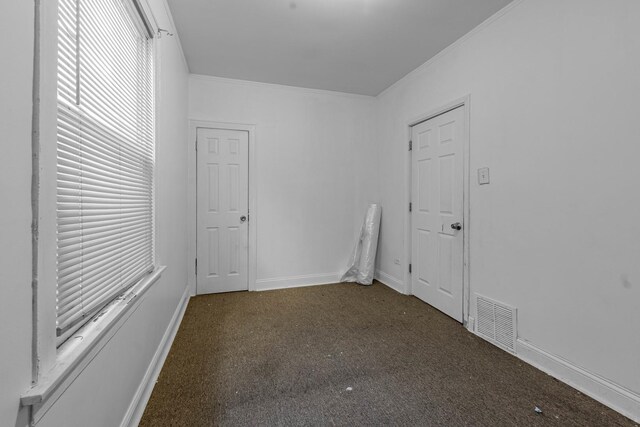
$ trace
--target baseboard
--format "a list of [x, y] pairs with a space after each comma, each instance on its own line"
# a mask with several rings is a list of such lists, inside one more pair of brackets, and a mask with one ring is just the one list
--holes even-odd
[[550, 375], [568, 384], [576, 389], [631, 419], [635, 422], [640, 422], [640, 395], [619, 385], [579, 367], [560, 357], [546, 352], [519, 338], [516, 345], [517, 351], [517, 357]]
[[338, 273], [307, 275], [285, 277], [265, 279], [260, 279], [256, 280], [255, 291], [261, 291], [279, 289], [300, 287], [338, 283], [340, 281], [342, 274], [338, 272]]
[[168, 354], [185, 312], [190, 296], [190, 286], [187, 285], [184, 291], [180, 301], [168, 326], [156, 351], [142, 380], [122, 421], [121, 427], [133, 427], [138, 426], [152, 392], [157, 379]]
[[401, 280], [394, 277], [380, 270], [375, 270], [375, 279], [401, 294], [406, 294], [404, 287], [404, 285]]

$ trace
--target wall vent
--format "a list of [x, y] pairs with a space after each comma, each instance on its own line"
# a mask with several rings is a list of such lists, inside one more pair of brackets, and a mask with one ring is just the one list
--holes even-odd
[[476, 325], [476, 333], [494, 344], [510, 352], [515, 353], [516, 351], [517, 325], [516, 327], [517, 312], [515, 308], [506, 305], [495, 301], [480, 295], [476, 295], [477, 310]]

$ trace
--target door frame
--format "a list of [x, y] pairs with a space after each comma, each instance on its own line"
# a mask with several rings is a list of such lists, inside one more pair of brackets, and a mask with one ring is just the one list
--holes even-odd
[[[463, 164], [463, 275], [462, 306], [463, 326], [468, 327], [470, 308], [470, 240], [471, 221], [470, 216], [470, 105], [471, 94], [463, 96], [426, 113], [407, 120], [405, 128], [407, 144], [412, 138], [412, 127], [420, 123], [460, 107], [464, 107]], [[405, 210], [404, 233], [405, 237], [404, 244], [404, 268], [403, 279], [406, 295], [413, 295], [411, 275], [409, 271], [409, 265], [412, 261], [412, 216], [408, 208], [411, 201], [412, 179], [412, 152], [407, 149], [405, 157], [405, 185], [404, 204]]]
[[191, 290], [191, 295], [197, 295], [196, 261], [197, 255], [197, 159], [196, 147], [197, 143], [197, 129], [202, 128], [241, 131], [248, 131], [249, 149], [248, 162], [249, 188], [248, 255], [248, 291], [256, 291], [257, 263], [257, 220], [258, 216], [257, 205], [257, 183], [255, 171], [256, 157], [255, 141], [256, 137], [256, 125], [224, 122], [196, 119], [189, 119], [189, 136], [187, 146], [187, 160], [188, 164], [187, 171], [187, 184], [188, 188], [187, 201], [187, 223], [188, 243], [187, 257], [188, 285]]

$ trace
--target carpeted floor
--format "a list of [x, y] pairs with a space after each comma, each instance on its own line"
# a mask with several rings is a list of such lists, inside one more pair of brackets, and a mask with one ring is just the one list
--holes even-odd
[[[305, 426], [309, 425], [510, 426], [635, 426], [630, 420], [466, 331], [461, 325], [416, 298], [401, 295], [377, 282], [371, 287], [342, 284], [253, 293], [235, 293], [200, 296], [191, 299], [182, 323], [144, 414], [140, 426]], [[534, 412], [535, 406], [542, 408], [542, 416]]]

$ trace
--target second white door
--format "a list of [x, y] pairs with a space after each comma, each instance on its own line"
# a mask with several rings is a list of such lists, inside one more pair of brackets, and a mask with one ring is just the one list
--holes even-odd
[[461, 323], [463, 319], [463, 240], [464, 227], [463, 220], [464, 188], [463, 184], [464, 174], [463, 144], [465, 136], [464, 107], [460, 107], [421, 123], [412, 127], [412, 248], [412, 286], [413, 294]]
[[200, 128], [197, 133], [197, 293], [201, 294], [248, 290], [248, 228], [249, 224], [248, 195], [249, 171], [248, 166], [248, 131]]

